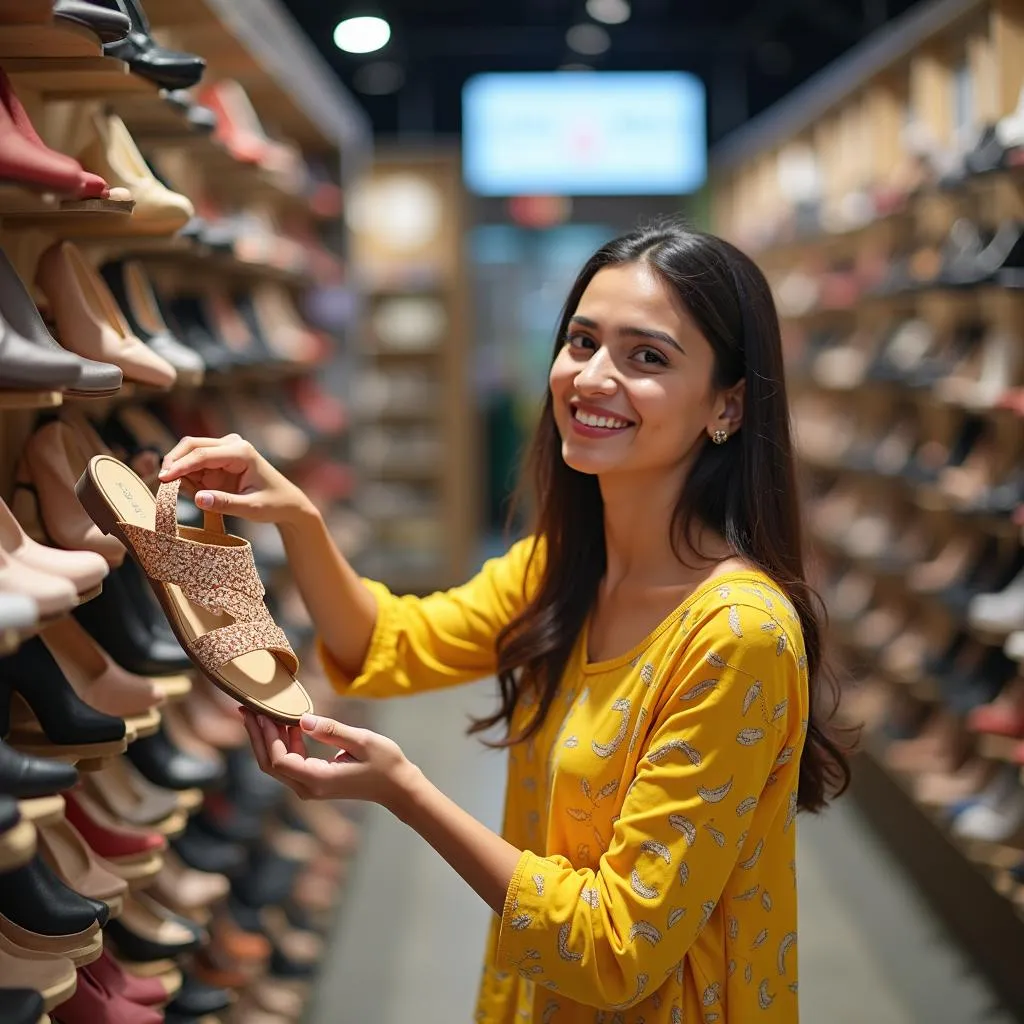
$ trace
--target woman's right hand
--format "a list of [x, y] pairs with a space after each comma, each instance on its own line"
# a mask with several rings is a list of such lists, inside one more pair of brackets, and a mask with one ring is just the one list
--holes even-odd
[[220, 438], [183, 438], [164, 458], [158, 479], [165, 483], [181, 478], [188, 491], [194, 491], [196, 505], [204, 511], [212, 511], [255, 521], [282, 524], [296, 521], [315, 509], [302, 491], [269, 463], [252, 445], [236, 433]]

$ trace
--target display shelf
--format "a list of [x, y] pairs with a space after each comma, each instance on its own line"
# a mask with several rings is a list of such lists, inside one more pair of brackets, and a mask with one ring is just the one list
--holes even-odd
[[0, 390], [0, 410], [17, 410], [50, 409], [60, 406], [63, 400], [63, 394], [58, 391]]
[[52, 0], [5, 0], [0, 6], [0, 23], [6, 26], [43, 25], [49, 25], [53, 20], [53, 5]]
[[60, 201], [58, 195], [51, 193], [33, 191], [21, 186], [10, 184], [0, 185], [0, 219], [4, 219], [10, 215], [36, 213], [55, 210], [58, 206]]
[[39, 62], [39, 70], [44, 70], [47, 63], [52, 60], [96, 59], [102, 57], [102, 46], [98, 38], [85, 27], [59, 20], [52, 20], [44, 23], [17, 24], [5, 23], [0, 36], [0, 59], [10, 74], [8, 63], [12, 59], [16, 68], [34, 62]]
[[979, 971], [986, 975], [1017, 1020], [1024, 1021], [1024, 972], [1020, 971], [1019, 951], [1024, 943], [1024, 924], [1012, 904], [1000, 895], [985, 876], [940, 826], [920, 808], [903, 785], [886, 769], [876, 750], [864, 749], [855, 758], [851, 789], [853, 797], [866, 818], [873, 823], [884, 840], [912, 870], [914, 881], [922, 888], [943, 921], [971, 957]]
[[41, 60], [23, 57], [4, 59], [3, 66], [19, 91], [23, 89], [51, 99], [79, 99], [102, 98], [114, 93], [152, 93], [155, 87], [145, 79], [131, 73], [127, 64], [117, 59], [102, 56], [93, 58]]

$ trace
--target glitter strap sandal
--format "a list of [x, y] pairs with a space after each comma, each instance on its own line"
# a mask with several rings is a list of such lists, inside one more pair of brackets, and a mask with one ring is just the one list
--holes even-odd
[[167, 617], [173, 631], [191, 659], [207, 678], [243, 705], [279, 721], [293, 724], [313, 709], [311, 699], [295, 677], [299, 662], [282, 629], [275, 623], [263, 601], [264, 592], [248, 541], [226, 533], [222, 515], [207, 512], [202, 529], [179, 526], [176, 520], [178, 481], [160, 485], [155, 498], [142, 479], [123, 463], [105, 454], [92, 457], [75, 489], [80, 501], [99, 529], [118, 538], [141, 565]]

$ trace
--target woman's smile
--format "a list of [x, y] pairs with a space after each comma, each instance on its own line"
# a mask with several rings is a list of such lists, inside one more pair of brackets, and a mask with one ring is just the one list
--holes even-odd
[[570, 403], [572, 425], [575, 432], [585, 437], [604, 438], [622, 434], [636, 425], [633, 421], [598, 406], [576, 402]]

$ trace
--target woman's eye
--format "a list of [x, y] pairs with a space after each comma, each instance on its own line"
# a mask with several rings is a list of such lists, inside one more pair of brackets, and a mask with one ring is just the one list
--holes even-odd
[[589, 336], [581, 334], [572, 334], [567, 337], [567, 344], [572, 348], [592, 348], [596, 347], [594, 341]]
[[638, 354], [639, 360], [646, 365], [655, 366], [667, 366], [669, 361], [658, 351], [651, 349], [641, 349]]

